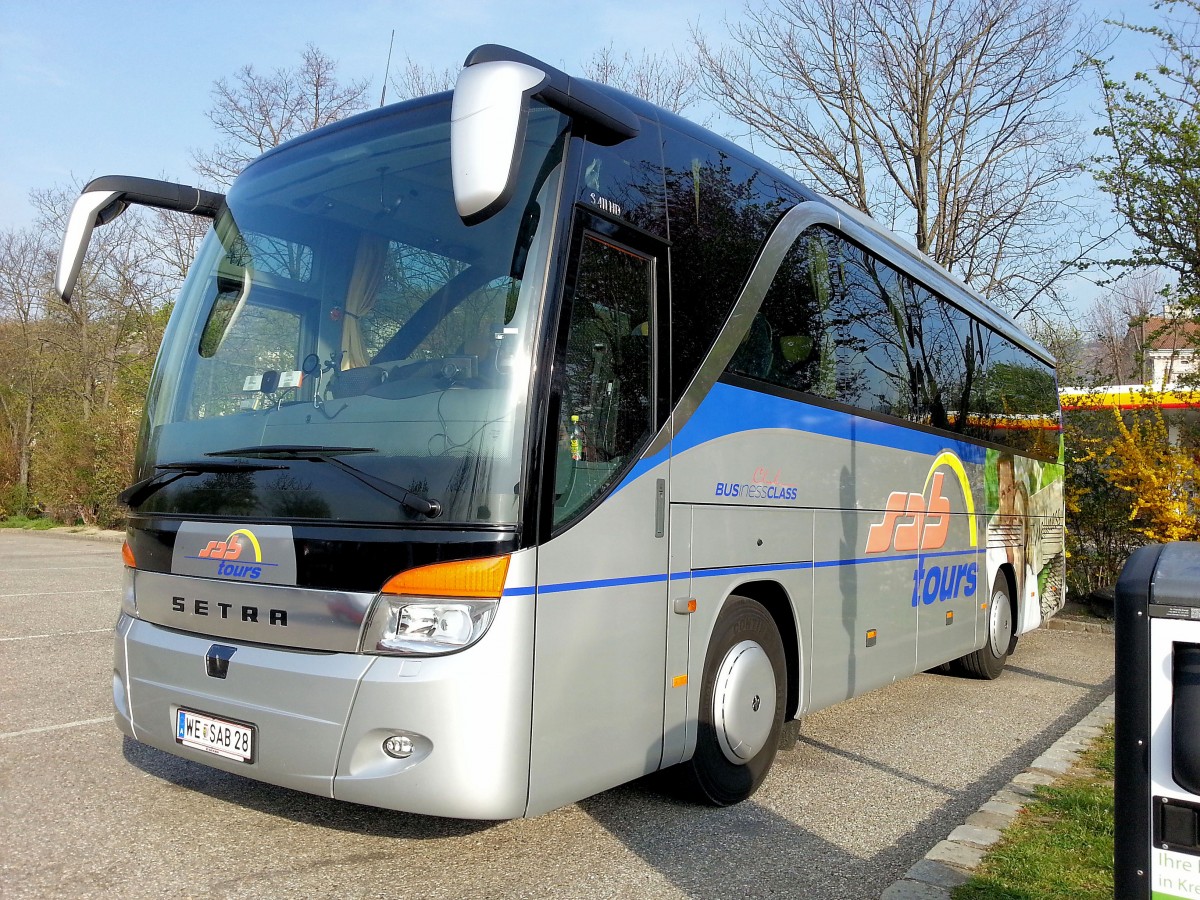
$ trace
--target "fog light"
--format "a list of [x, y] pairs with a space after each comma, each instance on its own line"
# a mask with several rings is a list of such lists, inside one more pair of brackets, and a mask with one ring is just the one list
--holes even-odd
[[414, 751], [414, 743], [410, 737], [402, 735], [394, 735], [387, 738], [383, 743], [383, 750], [388, 756], [399, 759], [403, 759], [411, 756]]

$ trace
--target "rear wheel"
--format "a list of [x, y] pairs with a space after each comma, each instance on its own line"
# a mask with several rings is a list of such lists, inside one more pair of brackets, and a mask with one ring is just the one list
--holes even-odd
[[733, 805], [751, 796], [765, 778], [778, 749], [786, 699], [786, 665], [782, 641], [772, 616], [762, 605], [745, 597], [731, 596], [719, 616], [709, 644], [701, 690], [697, 743], [693, 758], [679, 765], [675, 774], [681, 791], [690, 799], [717, 806]]
[[964, 673], [973, 677], [990, 680], [998, 677], [1002, 672], [1008, 657], [1015, 645], [1015, 615], [1007, 579], [1002, 571], [997, 575], [987, 610], [987, 641], [982, 648], [957, 660], [957, 667]]

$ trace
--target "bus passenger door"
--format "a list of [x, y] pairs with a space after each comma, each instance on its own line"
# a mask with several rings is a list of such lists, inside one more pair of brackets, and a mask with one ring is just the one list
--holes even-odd
[[663, 269], [656, 240], [582, 209], [577, 214], [559, 324], [549, 414], [547, 472], [542, 481], [542, 541], [539, 545], [529, 809], [530, 816], [655, 771], [662, 760], [664, 653], [669, 582], [666, 504], [669, 461], [666, 453], [649, 451], [667, 409], [657, 395], [666, 383], [660, 344]]

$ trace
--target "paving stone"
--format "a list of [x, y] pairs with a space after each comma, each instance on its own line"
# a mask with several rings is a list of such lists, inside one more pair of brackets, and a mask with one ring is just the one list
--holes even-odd
[[907, 880], [922, 882], [948, 889], [956, 887], [969, 880], [969, 876], [962, 870], [931, 859], [922, 859], [912, 866], [904, 876]]
[[928, 853], [926, 858], [967, 869], [973, 869], [978, 866], [984, 857], [984, 852], [979, 849], [955, 842], [945, 840], [940, 842]]
[[965, 824], [979, 828], [1002, 831], [1012, 823], [1014, 816], [981, 810], [968, 817]]
[[1055, 743], [1048, 753], [1072, 753], [1076, 754], [1088, 748], [1091, 743], [1091, 739], [1069, 739], [1065, 737]]
[[957, 826], [950, 834], [947, 840], [967, 843], [982, 847], [990, 846], [1000, 839], [1001, 835], [999, 829], [985, 828], [969, 824]]
[[1051, 785], [1056, 780], [1054, 776], [1046, 772], [1026, 771], [1015, 776], [1012, 783], [1013, 785], [1034, 787]]
[[879, 900], [949, 900], [951, 894], [944, 888], [920, 882], [910, 881], [899, 881], [886, 888]]
[[1031, 765], [1031, 769], [1051, 773], [1055, 776], [1067, 774], [1077, 761], [1060, 758], [1051, 757], [1046, 754], [1037, 758]]
[[1052, 761], [1067, 762], [1073, 764], [1078, 761], [1079, 753], [1073, 749], [1056, 747], [1046, 751], [1034, 760], [1030, 767], [1035, 769], [1040, 761]]
[[1074, 742], [1069, 742], [1059, 740], [1041, 755], [1054, 758], [1065, 758], [1076, 759], [1079, 754], [1078, 748], [1082, 748], [1087, 745]]
[[[1024, 807], [1028, 799], [1029, 793], [1017, 793], [1011, 790], [1002, 789], [995, 794], [989, 802], [993, 802], [1015, 806], [1019, 809]], [[988, 804], [983, 805], [986, 808]]]
[[1008, 784], [1006, 790], [1010, 793], [1014, 793], [1027, 799], [1033, 798], [1035, 793], [1035, 785], [1018, 783], [1014, 780]]
[[[1002, 791], [982, 806], [979, 812], [990, 813], [1005, 817], [1012, 818], [1018, 815], [1024, 806], [1022, 799], [1017, 795]], [[999, 794], [1005, 794], [1006, 798], [1001, 798]]]

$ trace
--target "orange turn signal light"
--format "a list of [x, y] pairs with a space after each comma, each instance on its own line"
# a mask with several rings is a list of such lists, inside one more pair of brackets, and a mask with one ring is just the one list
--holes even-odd
[[132, 568], [136, 568], [136, 561], [132, 550], [127, 540], [125, 540], [122, 545], [121, 552], [122, 558], [125, 566]]
[[504, 556], [440, 563], [419, 567], [397, 574], [387, 581], [381, 592], [385, 594], [443, 597], [482, 598], [500, 599], [509, 566], [510, 556]]

